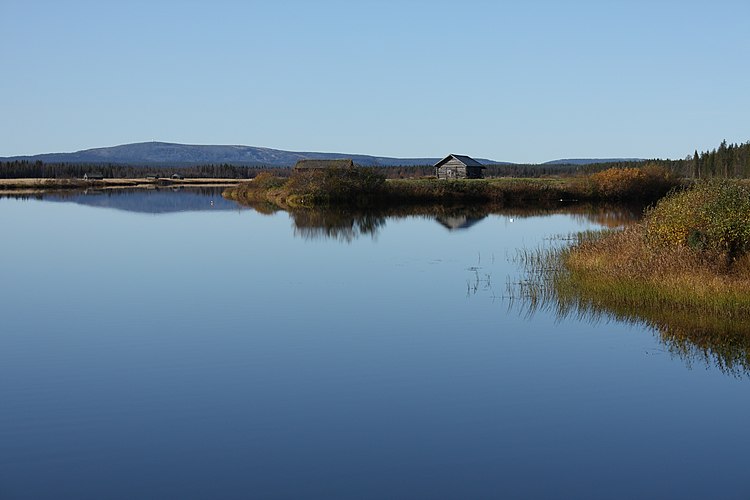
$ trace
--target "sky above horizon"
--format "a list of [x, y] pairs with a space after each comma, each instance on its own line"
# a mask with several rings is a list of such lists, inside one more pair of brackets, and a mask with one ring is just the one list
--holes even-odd
[[694, 151], [716, 148], [722, 140], [740, 143], [750, 140], [748, 121], [750, 106], [750, 1], [732, 1], [486, 1], [234, 1], [58, 1], [1, 0], [0, 5], [0, 138], [0, 156], [63, 152], [151, 140], [195, 144], [238, 144], [298, 151], [317, 151], [402, 157], [440, 157], [450, 153], [522, 163], [539, 163], [560, 158], [682, 158]]

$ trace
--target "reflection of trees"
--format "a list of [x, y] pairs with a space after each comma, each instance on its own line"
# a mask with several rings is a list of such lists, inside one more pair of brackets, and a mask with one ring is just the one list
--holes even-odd
[[512, 206], [493, 204], [449, 205], [371, 205], [367, 206], [343, 205], [316, 208], [284, 207], [264, 201], [244, 203], [260, 213], [269, 214], [282, 210], [287, 211], [293, 219], [295, 235], [307, 239], [330, 238], [348, 242], [363, 236], [375, 236], [388, 220], [411, 217], [420, 217], [433, 220], [450, 230], [469, 229], [477, 222], [491, 215], [520, 219], [558, 214], [570, 215], [609, 227], [626, 225], [638, 220], [642, 212], [642, 208], [625, 205], [613, 205], [582, 203], [544, 203]]
[[613, 228], [622, 227], [633, 223], [639, 221], [642, 217], [645, 208], [643, 204], [584, 204], [581, 211], [573, 214], [576, 218], [580, 218], [587, 221], [595, 223], [607, 228]]
[[347, 210], [330, 209], [322, 210], [308, 210], [291, 211], [294, 227], [294, 235], [307, 239], [329, 238], [349, 242], [363, 235], [376, 236], [380, 228], [385, 225], [386, 217], [372, 213]]

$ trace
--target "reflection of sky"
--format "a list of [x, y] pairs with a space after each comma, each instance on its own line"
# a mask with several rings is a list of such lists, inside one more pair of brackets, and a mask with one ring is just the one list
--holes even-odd
[[58, 195], [53, 193], [43, 195], [44, 201], [74, 203], [88, 206], [136, 212], [157, 214], [189, 211], [240, 210], [239, 204], [221, 197], [221, 193], [224, 188], [208, 188], [196, 189], [184, 188], [179, 190], [163, 189], [156, 190], [136, 189], [116, 189], [96, 191], [82, 193]]
[[[0, 275], [3, 285], [0, 343], [0, 458], [3, 492], [25, 491], [29, 497], [139, 497], [156, 490], [181, 498], [216, 492], [216, 485], [265, 497], [355, 497], [364, 490], [376, 498], [406, 492], [415, 497], [525, 497], [636, 496], [727, 497], [744, 488], [748, 414], [747, 382], [728, 378], [715, 369], [687, 370], [682, 361], [665, 355], [655, 336], [638, 328], [613, 322], [596, 324], [540, 313], [528, 320], [501, 300], [507, 276], [517, 274], [509, 260], [519, 247], [535, 248], [547, 237], [595, 226], [566, 215], [510, 219], [491, 215], [465, 231], [450, 232], [433, 220], [417, 217], [390, 220], [375, 238], [306, 240], [294, 237], [292, 221], [286, 213], [264, 216], [252, 211], [174, 213], [160, 217], [67, 204], [0, 199]], [[467, 285], [475, 274], [491, 275], [491, 290], [467, 297]], [[721, 467], [707, 467], [705, 456], [722, 456]]]

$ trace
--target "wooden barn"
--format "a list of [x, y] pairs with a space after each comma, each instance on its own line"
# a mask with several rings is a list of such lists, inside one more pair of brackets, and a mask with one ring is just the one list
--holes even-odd
[[355, 166], [352, 159], [347, 159], [317, 160], [315, 159], [304, 159], [296, 162], [293, 170], [298, 172], [307, 171], [317, 171], [335, 168], [341, 169], [346, 168], [352, 168]]
[[435, 174], [438, 179], [479, 179], [483, 178], [483, 171], [486, 167], [480, 163], [468, 156], [462, 155], [450, 154], [435, 165]]

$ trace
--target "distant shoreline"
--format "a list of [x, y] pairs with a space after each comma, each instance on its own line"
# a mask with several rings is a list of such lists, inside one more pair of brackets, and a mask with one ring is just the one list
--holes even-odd
[[188, 178], [184, 179], [159, 178], [155, 179], [139, 178], [107, 178], [99, 180], [69, 179], [39, 178], [20, 178], [16, 179], [0, 179], [0, 195], [7, 194], [40, 194], [48, 192], [89, 190], [106, 190], [136, 188], [182, 187], [231, 187], [246, 181], [247, 179]]

